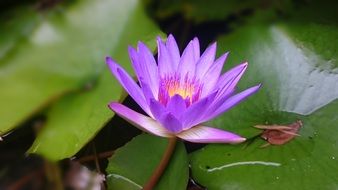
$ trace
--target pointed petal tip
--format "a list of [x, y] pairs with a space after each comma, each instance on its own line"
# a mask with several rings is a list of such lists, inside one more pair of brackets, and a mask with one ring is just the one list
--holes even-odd
[[138, 41], [137, 46], [139, 52], [140, 50], [140, 48], [144, 48], [146, 46], [142, 41]]
[[171, 39], [176, 41], [174, 36], [171, 34], [169, 34], [167, 38], [167, 39]]
[[257, 92], [262, 86], [262, 83], [259, 83], [258, 85], [250, 87], [249, 89], [252, 89], [252, 94]]
[[106, 56], [105, 60], [107, 64], [111, 64], [109, 63], [114, 62], [112, 58], [110, 56]]
[[136, 50], [133, 46], [129, 45], [128, 46], [128, 52], [136, 51]]
[[122, 107], [120, 106], [124, 106], [123, 105], [117, 102], [111, 102], [108, 104], [108, 108], [114, 112], [116, 114], [118, 114], [118, 110]]
[[242, 63], [235, 67], [235, 68], [239, 68], [240, 70], [238, 77], [239, 75], [240, 79], [242, 75], [246, 70], [248, 66], [248, 62], [244, 62]]
[[248, 67], [248, 62], [246, 61], [240, 64], [240, 65], [245, 68]]
[[108, 107], [114, 111], [115, 108], [119, 106], [119, 103], [117, 102], [110, 102], [108, 105]]
[[190, 41], [192, 41], [199, 44], [199, 40], [197, 36], [196, 36]]
[[160, 50], [163, 42], [160, 36], [157, 36], [156, 38], [157, 48], [158, 54], [160, 54]]
[[262, 87], [262, 83], [260, 83], [254, 87], [258, 88], [256, 89], [260, 89]]
[[185, 47], [192, 46], [193, 46], [195, 42], [194, 40], [190, 40], [187, 46]]
[[[174, 51], [174, 48], [176, 51], [176, 47], [178, 50], [177, 42], [175, 38], [172, 34], [169, 34], [167, 38], [165, 43], [168, 49], [168, 51]], [[175, 47], [172, 47], [173, 46]]]
[[210, 45], [209, 45], [207, 49], [212, 48], [210, 49], [215, 49], [216, 52], [217, 46], [217, 42], [216, 41], [214, 42]]
[[220, 61], [221, 59], [222, 63], [223, 61], [224, 63], [227, 58], [229, 54], [229, 52], [226, 52], [220, 56], [216, 61]]
[[250, 88], [248, 89], [251, 89], [251, 92], [249, 96], [258, 92], [258, 91], [262, 86], [261, 82], [260, 84], [257, 85]]
[[152, 53], [151, 51], [145, 43], [141, 41], [139, 41], [138, 44], [138, 51], [139, 53], [144, 55], [147, 56], [147, 54], [151, 55], [152, 57]]
[[198, 37], [194, 37], [192, 41], [197, 44], [199, 45], [199, 41]]
[[158, 35], [156, 38], [158, 43], [161, 42], [163, 42], [161, 36]]
[[231, 140], [230, 144], [238, 144], [246, 141], [248, 139], [241, 137], [237, 137], [239, 138], [234, 138], [236, 139]]
[[116, 68], [118, 64], [109, 56], [106, 56], [106, 61], [105, 59], [106, 63], [112, 72], [114, 73]]
[[228, 51], [224, 53], [223, 56], [228, 57], [228, 56], [230, 53], [230, 51]]

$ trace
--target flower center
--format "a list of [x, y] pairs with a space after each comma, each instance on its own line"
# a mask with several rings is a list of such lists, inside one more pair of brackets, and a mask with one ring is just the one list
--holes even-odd
[[187, 107], [188, 106], [192, 103], [198, 100], [200, 96], [202, 88], [202, 85], [200, 85], [199, 81], [194, 78], [190, 79], [187, 76], [183, 79], [177, 75], [173, 75], [175, 76], [168, 76], [161, 78], [160, 84], [159, 95], [158, 99], [162, 104], [166, 105], [172, 96], [176, 95], [180, 95], [186, 102]]
[[189, 83], [187, 83], [179, 84], [179, 82], [175, 82], [173, 83], [169, 83], [166, 87], [167, 90], [170, 97], [171, 97], [177, 94], [178, 95], [179, 95], [184, 99], [188, 97], [192, 97], [192, 96], [194, 92], [195, 86], [193, 84]]

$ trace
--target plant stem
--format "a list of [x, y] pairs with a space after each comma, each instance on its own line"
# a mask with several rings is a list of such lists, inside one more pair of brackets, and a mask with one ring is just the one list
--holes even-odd
[[94, 154], [94, 158], [95, 162], [96, 170], [98, 173], [101, 173], [100, 167], [98, 159], [97, 151], [96, 150], [95, 143], [96, 142], [92, 141], [92, 145]]
[[159, 164], [155, 170], [154, 171], [150, 178], [147, 182], [143, 187], [143, 190], [152, 190], [162, 175], [167, 165], [170, 160], [172, 153], [174, 152], [177, 140], [176, 136], [172, 138], [169, 138], [169, 141], [166, 149], [163, 155]]

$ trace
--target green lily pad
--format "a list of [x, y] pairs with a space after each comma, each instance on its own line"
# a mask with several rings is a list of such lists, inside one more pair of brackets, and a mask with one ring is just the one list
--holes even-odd
[[11, 51], [11, 56], [7, 56], [1, 60], [0, 81], [0, 103], [2, 107], [0, 110], [0, 128], [1, 134], [5, 133], [12, 129], [25, 120], [30, 116], [45, 107], [58, 98], [66, 93], [82, 89], [89, 83], [94, 81], [101, 73], [103, 69], [106, 69], [104, 62], [104, 57], [109, 54], [119, 45], [121, 36], [125, 33], [126, 25], [131, 18], [135, 9], [139, 3], [134, 0], [122, 1], [114, 0], [116, 1], [105, 0], [99, 2], [86, 0], [67, 5], [59, 5], [48, 11], [40, 14], [42, 20], [32, 33], [28, 36]]
[[[307, 23], [296, 21], [281, 22], [272, 24], [257, 23], [240, 28], [232, 34], [218, 39], [220, 52], [230, 51], [229, 59], [225, 66], [226, 70], [243, 61], [249, 61], [248, 69], [238, 86], [239, 91], [258, 83], [264, 84], [259, 92], [208, 124], [232, 131], [249, 138], [248, 142], [242, 145], [235, 146], [227, 145], [209, 145], [191, 155], [192, 176], [199, 183], [209, 189], [301, 189], [336, 189], [338, 185], [337, 171], [338, 167], [338, 119], [337, 115], [338, 103], [338, 84], [337, 59], [338, 39], [337, 26], [316, 22]], [[255, 125], [289, 125], [297, 120], [301, 120], [303, 125], [299, 132], [300, 136], [283, 145], [272, 145], [265, 148], [260, 147], [267, 143], [258, 136], [262, 131], [252, 127]]]
[[[47, 112], [47, 122], [30, 149], [30, 152], [40, 154], [52, 160], [57, 160], [73, 156], [77, 152], [91, 139], [95, 136], [98, 131], [111, 119], [114, 113], [107, 107], [108, 103], [112, 101], [119, 101], [126, 95], [121, 86], [114, 78], [105, 63], [105, 58], [103, 55], [98, 63], [100, 67], [104, 66], [104, 70], [97, 80], [89, 90], [70, 94], [62, 98]], [[112, 53], [101, 50], [100, 55], [103, 51], [107, 55], [111, 55], [118, 63], [123, 64], [128, 71], [131, 71], [131, 64], [128, 57], [127, 45], [135, 44], [139, 39], [149, 44], [149, 47], [155, 47], [155, 38], [160, 32], [144, 13], [141, 5], [134, 1], [130, 1], [127, 7], [123, 7], [130, 11], [127, 19], [122, 27], [118, 29], [121, 35], [112, 38], [118, 38], [118, 42]], [[114, 12], [114, 6], [110, 11]]]
[[16, 45], [23, 40], [32, 33], [37, 24], [39, 20], [38, 14], [34, 10], [31, 6], [25, 6], [14, 9], [16, 10], [11, 10], [1, 13], [0, 22], [1, 23], [0, 28], [1, 34], [0, 41], [0, 64], [5, 62], [1, 61], [7, 55], [11, 52], [11, 50], [15, 49]]
[[[110, 158], [107, 170], [107, 179], [108, 189], [131, 190], [138, 190], [142, 189], [142, 185], [147, 181], [158, 164], [163, 154], [168, 142], [166, 139], [146, 134], [143, 134], [136, 137], [127, 144], [116, 151], [114, 155]], [[155, 188], [155, 189], [160, 190], [173, 189], [178, 190], [182, 190], [186, 189], [189, 175], [188, 162], [188, 158], [183, 143], [179, 142], [176, 146], [176, 149], [171, 158], [170, 162]]]

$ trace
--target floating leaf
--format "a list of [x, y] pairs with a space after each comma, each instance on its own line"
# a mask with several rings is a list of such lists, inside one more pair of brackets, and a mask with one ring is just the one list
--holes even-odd
[[104, 57], [112, 52], [120, 42], [121, 36], [125, 33], [126, 25], [131, 18], [133, 12], [139, 3], [135, 0], [121, 1], [116, 0], [114, 1], [105, 0], [99, 2], [87, 0], [83, 1], [75, 2], [71, 5], [65, 6], [60, 5], [47, 12], [41, 13], [42, 21], [28, 37], [23, 42], [16, 45], [12, 52], [14, 56], [8, 56], [1, 60], [0, 81], [0, 103], [2, 107], [0, 110], [0, 129], [1, 133], [5, 133], [62, 95], [68, 92], [82, 89], [89, 83], [94, 81], [101, 73], [103, 69], [106, 69], [104, 62]]
[[[209, 124], [233, 131], [249, 138], [247, 143], [239, 146], [219, 145], [209, 145], [191, 155], [192, 176], [197, 182], [211, 190], [216, 189], [323, 189], [335, 189], [338, 185], [337, 167], [338, 145], [338, 118], [336, 114], [338, 107], [338, 84], [337, 59], [338, 39], [337, 26], [326, 23], [314, 22], [309, 23], [297, 19], [271, 24], [267, 22], [254, 23], [238, 29], [232, 34], [218, 40], [222, 52], [230, 50], [229, 60], [225, 69], [230, 68], [241, 61], [249, 61], [248, 70], [239, 85], [239, 91], [251, 85], [261, 82], [263, 86], [259, 92]], [[259, 138], [260, 130], [254, 129], [254, 125], [287, 125], [295, 122], [300, 119], [304, 124], [299, 132], [300, 136], [283, 145], [260, 148], [265, 142]]]
[[[158, 164], [166, 148], [168, 140], [164, 138], [157, 137], [147, 134], [143, 134], [136, 137], [127, 144], [116, 151], [109, 161], [109, 164], [107, 168], [107, 177], [108, 189], [131, 190], [140, 190], [144, 184], [150, 177], [152, 173]], [[188, 168], [188, 158], [183, 143], [178, 143], [170, 161], [170, 162], [155, 189], [159, 190], [163, 189], [164, 190], [169, 189], [182, 190], [186, 189], [189, 175]]]
[[[107, 107], [108, 103], [112, 101], [118, 101], [123, 98], [122, 95], [123, 91], [122, 88], [112, 75], [110, 71], [106, 66], [104, 62], [106, 56], [102, 56], [97, 64], [105, 68], [96, 82], [90, 90], [67, 95], [58, 102], [48, 111], [47, 116], [48, 119], [45, 128], [39, 134], [30, 150], [32, 152], [42, 154], [50, 159], [57, 160], [72, 156], [82, 148], [109, 120], [113, 116], [113, 112]], [[124, 9], [129, 12], [128, 18], [120, 28], [114, 30], [119, 30], [119, 35], [111, 38], [117, 39], [113, 53], [102, 50], [95, 50], [106, 55], [112, 55], [119, 63], [123, 64], [130, 72], [131, 66], [128, 56], [127, 46], [140, 40], [151, 43], [152, 48], [155, 46], [155, 38], [160, 32], [146, 16], [143, 11], [141, 6], [135, 1], [123, 1], [125, 4]], [[125, 17], [119, 14], [113, 9], [121, 9], [121, 7], [118, 8], [108, 1], [108, 5], [113, 7], [107, 8], [110, 12], [115, 14], [111, 17]]]

